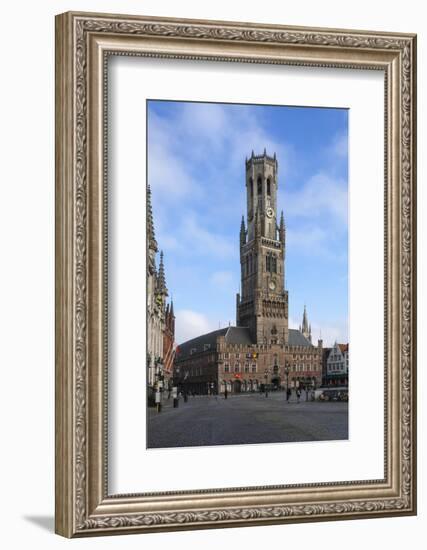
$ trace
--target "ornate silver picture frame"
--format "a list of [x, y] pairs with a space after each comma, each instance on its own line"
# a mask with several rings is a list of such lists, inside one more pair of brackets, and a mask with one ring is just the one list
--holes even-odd
[[[213, 528], [406, 515], [416, 514], [416, 60], [416, 36], [409, 34], [323, 29], [228, 22], [187, 20], [69, 12], [56, 17], [56, 510], [56, 532], [65, 537]], [[197, 60], [205, 64], [217, 61], [249, 64], [255, 71], [259, 65], [294, 65], [303, 67], [361, 69], [384, 73], [384, 210], [385, 364], [377, 367], [384, 372], [384, 478], [361, 481], [268, 485], [249, 487], [120, 494], [110, 494], [108, 487], [107, 265], [107, 140], [108, 60], [109, 56], [137, 56], [143, 58]]]

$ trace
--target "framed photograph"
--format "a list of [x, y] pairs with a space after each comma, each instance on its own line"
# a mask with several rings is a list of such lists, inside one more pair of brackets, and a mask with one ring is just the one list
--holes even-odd
[[56, 533], [69, 537], [407, 515], [416, 514], [416, 39], [415, 35], [69, 12], [56, 17]]

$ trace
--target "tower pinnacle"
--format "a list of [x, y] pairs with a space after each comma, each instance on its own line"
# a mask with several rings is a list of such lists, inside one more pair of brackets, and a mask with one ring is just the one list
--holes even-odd
[[159, 294], [162, 294], [166, 296], [168, 294], [166, 285], [165, 274], [163, 256], [163, 251], [161, 251], [160, 254], [160, 260], [158, 273], [157, 282], [157, 290]]
[[281, 212], [279, 231], [279, 239], [283, 246], [285, 245], [286, 231], [284, 219], [283, 209]]
[[240, 231], [240, 245], [243, 246], [246, 242], [246, 231], [244, 217], [243, 215], [242, 217]]
[[157, 252], [158, 248], [157, 247], [157, 243], [155, 237], [153, 217], [151, 199], [151, 190], [150, 185], [147, 185], [146, 198], [146, 206], [147, 228], [147, 235], [148, 247], [156, 252]]
[[307, 313], [306, 309], [306, 305], [304, 305], [304, 309], [303, 316], [302, 325], [300, 325], [300, 331], [305, 338], [311, 342], [311, 324], [308, 323]]

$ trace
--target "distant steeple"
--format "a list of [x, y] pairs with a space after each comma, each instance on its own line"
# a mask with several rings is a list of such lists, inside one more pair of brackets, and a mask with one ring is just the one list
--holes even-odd
[[303, 316], [302, 325], [300, 325], [300, 331], [305, 338], [311, 342], [311, 337], [312, 339], [311, 332], [311, 324], [309, 325], [307, 316], [306, 305], [304, 305], [304, 309]]
[[308, 325], [307, 318], [306, 305], [304, 305], [303, 319], [302, 324], [302, 330], [304, 331], [308, 331]]
[[147, 235], [148, 247], [152, 249], [153, 251], [157, 252], [158, 248], [157, 247], [157, 243], [155, 237], [153, 217], [152, 207], [151, 200], [151, 190], [150, 185], [147, 185], [146, 204], [146, 215], [147, 221], [146, 219]]

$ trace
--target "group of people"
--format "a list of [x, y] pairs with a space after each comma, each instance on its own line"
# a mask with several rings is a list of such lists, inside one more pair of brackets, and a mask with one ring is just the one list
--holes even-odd
[[[306, 397], [306, 401], [313, 400], [314, 400], [314, 391], [310, 389], [306, 388], [305, 389]], [[298, 404], [299, 403], [301, 398], [302, 392], [302, 391], [298, 386], [295, 391], [295, 392]], [[292, 394], [292, 392], [291, 387], [286, 390], [286, 399], [288, 403], [291, 398]]]

